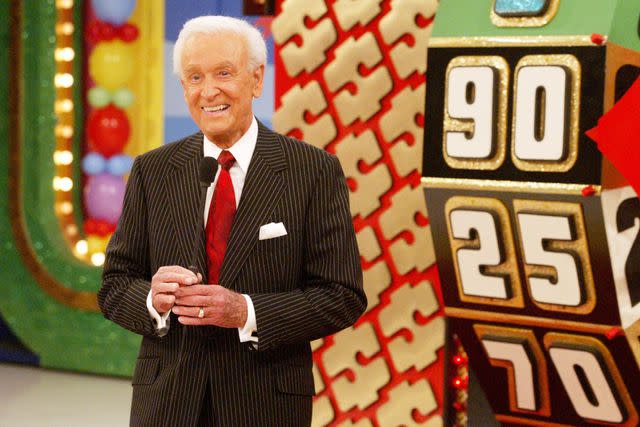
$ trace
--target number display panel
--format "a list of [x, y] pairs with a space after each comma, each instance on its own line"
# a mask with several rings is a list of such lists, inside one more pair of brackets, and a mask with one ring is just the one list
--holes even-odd
[[640, 372], [623, 334], [610, 340], [602, 334], [571, 330], [568, 326], [561, 325], [557, 328], [534, 325], [516, 325], [453, 317], [449, 319], [450, 330], [460, 338], [469, 356], [469, 362], [484, 389], [495, 391], [486, 394], [499, 422], [511, 425], [527, 419], [526, 425], [612, 425], [635, 426], [638, 422], [637, 404], [640, 400]]
[[476, 189], [434, 189], [425, 191], [441, 280], [444, 300], [447, 307], [569, 321], [606, 325], [620, 325], [615, 286], [610, 263], [601, 205], [598, 197], [584, 197], [580, 195], [488, 191]]
[[597, 120], [603, 113], [605, 47], [596, 46], [511, 46], [445, 47], [435, 46], [428, 50], [428, 62], [426, 112], [423, 176], [437, 178], [456, 178], [586, 184], [600, 184], [601, 158], [596, 146], [583, 133], [597, 124]]

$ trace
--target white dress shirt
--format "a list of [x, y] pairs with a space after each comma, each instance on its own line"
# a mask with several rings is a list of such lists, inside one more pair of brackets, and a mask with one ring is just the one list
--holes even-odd
[[[258, 126], [255, 117], [246, 133], [235, 143], [228, 150], [236, 160], [229, 170], [235, 195], [236, 203], [236, 209], [238, 207], [246, 176], [256, 145], [258, 133]], [[258, 343], [258, 338], [252, 334], [257, 330], [255, 311], [251, 298], [248, 295], [242, 294], [247, 303], [247, 319], [244, 327], [238, 328], [240, 341], [245, 342], [249, 341]], [[161, 315], [156, 311], [152, 304], [152, 294], [150, 290], [147, 299], [147, 308], [152, 318], [156, 324], [156, 328], [163, 335], [167, 333], [169, 324], [169, 311]], [[217, 159], [220, 154], [222, 149], [209, 140], [204, 136], [203, 148], [205, 157], [212, 157]], [[219, 167], [214, 180], [207, 191], [204, 214], [204, 223], [206, 227], [210, 205], [216, 183], [221, 170]]]

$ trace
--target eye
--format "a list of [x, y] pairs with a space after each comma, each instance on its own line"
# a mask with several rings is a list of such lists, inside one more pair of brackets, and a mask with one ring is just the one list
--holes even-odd
[[200, 81], [201, 79], [201, 75], [199, 74], [192, 74], [189, 78], [190, 81], [196, 83]]

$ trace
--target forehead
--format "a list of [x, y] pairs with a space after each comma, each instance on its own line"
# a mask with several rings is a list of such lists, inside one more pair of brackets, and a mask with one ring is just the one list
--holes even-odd
[[230, 63], [240, 66], [245, 65], [248, 60], [248, 53], [245, 40], [241, 35], [231, 32], [222, 32], [212, 34], [200, 33], [194, 34], [186, 40], [182, 53], [182, 69], [192, 66], [214, 66], [221, 63]]

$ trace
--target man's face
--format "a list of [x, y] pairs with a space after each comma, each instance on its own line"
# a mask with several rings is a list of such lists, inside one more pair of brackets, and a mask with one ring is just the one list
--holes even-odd
[[181, 82], [188, 107], [195, 122], [207, 138], [222, 148], [230, 148], [248, 129], [252, 120], [252, 98], [261, 96], [264, 73], [264, 65], [250, 71], [248, 64], [248, 52], [246, 44], [242, 37], [233, 33], [221, 33], [219, 34], [196, 34], [186, 41], [182, 54], [182, 71]]

